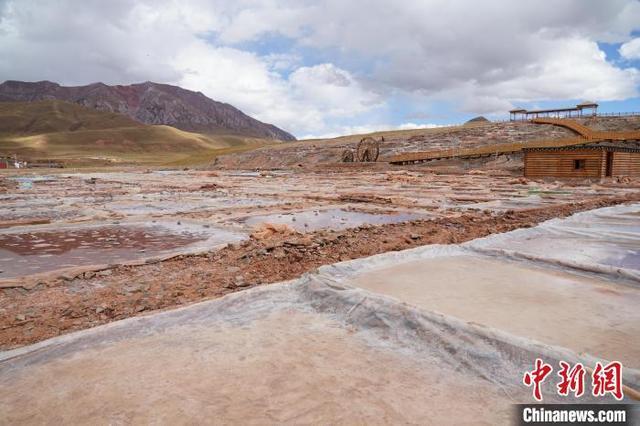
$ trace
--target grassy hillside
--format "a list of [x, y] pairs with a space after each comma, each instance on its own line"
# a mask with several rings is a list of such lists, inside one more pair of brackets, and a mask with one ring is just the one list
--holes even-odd
[[209, 162], [218, 155], [247, 150], [273, 143], [275, 141], [231, 135], [207, 135], [187, 132], [168, 126], [154, 126], [142, 124], [116, 113], [107, 113], [64, 102], [52, 100], [37, 102], [20, 102], [0, 103], [0, 155], [16, 155], [27, 160], [52, 159], [75, 165], [92, 164], [98, 162], [118, 164], [129, 163], [156, 165], [192, 165]]
[[103, 129], [122, 127], [142, 127], [143, 125], [123, 115], [115, 113], [106, 113], [91, 109], [85, 108], [79, 105], [55, 100], [33, 102], [0, 102], [0, 136], [24, 136], [57, 132]]

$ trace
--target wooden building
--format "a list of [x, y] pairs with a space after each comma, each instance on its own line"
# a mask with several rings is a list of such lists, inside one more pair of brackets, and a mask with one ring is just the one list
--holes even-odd
[[640, 148], [602, 145], [585, 145], [581, 146], [573, 146], [546, 148], [524, 148], [524, 177], [594, 178], [621, 176], [640, 176]]

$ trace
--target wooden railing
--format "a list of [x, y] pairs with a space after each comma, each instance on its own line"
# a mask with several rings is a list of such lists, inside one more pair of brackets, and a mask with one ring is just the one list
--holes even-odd
[[391, 157], [386, 160], [390, 163], [397, 164], [435, 160], [438, 159], [478, 157], [494, 155], [499, 155], [518, 152], [524, 148], [543, 147], [552, 147], [578, 145], [588, 143], [587, 138], [579, 137], [535, 141], [527, 143], [528, 142], [497, 144], [471, 148], [462, 148], [399, 154]]
[[597, 140], [617, 140], [621, 141], [632, 140], [640, 140], [640, 131], [592, 131], [592, 139]]
[[540, 124], [549, 124], [564, 127], [574, 131], [579, 134], [588, 138], [590, 138], [593, 133], [593, 130], [573, 120], [566, 119], [544, 118], [537, 118], [532, 120], [533, 123]]

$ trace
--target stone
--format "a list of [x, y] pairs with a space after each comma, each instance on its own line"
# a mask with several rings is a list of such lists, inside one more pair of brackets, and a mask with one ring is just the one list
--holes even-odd
[[236, 287], [245, 287], [250, 285], [249, 283], [245, 282], [244, 277], [240, 275], [239, 275], [235, 277], [235, 281], [234, 282]]
[[76, 278], [77, 275], [76, 274], [71, 272], [67, 272], [60, 275], [60, 278], [66, 281], [71, 281]]
[[122, 290], [126, 293], [134, 293], [141, 292], [144, 290], [144, 286], [140, 285], [132, 284], [133, 285], [124, 286]]

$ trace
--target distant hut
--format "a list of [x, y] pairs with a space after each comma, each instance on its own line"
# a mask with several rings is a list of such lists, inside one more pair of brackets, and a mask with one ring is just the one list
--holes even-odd
[[591, 110], [591, 115], [596, 117], [597, 113], [598, 104], [594, 102], [590, 101], [583, 101], [577, 105], [577, 107], [580, 111], [580, 116], [583, 116], [585, 110]]

